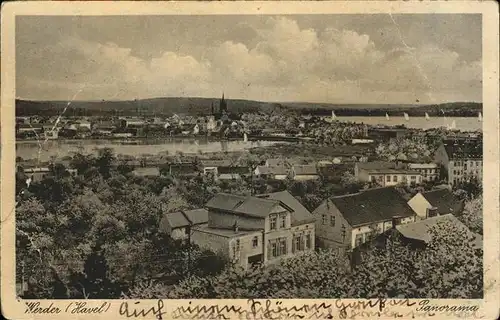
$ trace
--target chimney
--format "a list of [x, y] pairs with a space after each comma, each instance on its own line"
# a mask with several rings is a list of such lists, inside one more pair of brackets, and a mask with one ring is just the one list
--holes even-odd
[[238, 233], [239, 229], [237, 221], [235, 221], [233, 225], [233, 229], [235, 233]]
[[395, 229], [397, 225], [399, 225], [401, 221], [400, 222], [401, 218], [397, 216], [393, 216], [395, 217], [392, 217], [392, 228]]

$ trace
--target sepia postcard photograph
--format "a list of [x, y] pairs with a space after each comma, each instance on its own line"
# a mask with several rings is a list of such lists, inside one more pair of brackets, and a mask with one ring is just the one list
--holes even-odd
[[162, 319], [295, 319], [459, 317], [494, 319], [499, 313], [499, 210], [498, 5], [493, 2], [285, 2], [168, 3], [9, 3], [2, 7], [1, 219], [1, 309], [6, 317], [24, 319], [62, 317]]

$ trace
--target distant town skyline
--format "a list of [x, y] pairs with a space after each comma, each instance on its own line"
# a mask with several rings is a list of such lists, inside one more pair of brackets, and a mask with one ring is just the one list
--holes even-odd
[[92, 17], [18, 16], [16, 22], [16, 96], [21, 99], [40, 100], [127, 100], [163, 97], [195, 97], [218, 98], [224, 92], [227, 99], [287, 102], [296, 101], [341, 104], [355, 103], [392, 104], [425, 104], [458, 101], [482, 101], [482, 54], [481, 15], [461, 14], [407, 14], [347, 15], [328, 15], [245, 16], [239, 15], [183, 16], [108, 16]]

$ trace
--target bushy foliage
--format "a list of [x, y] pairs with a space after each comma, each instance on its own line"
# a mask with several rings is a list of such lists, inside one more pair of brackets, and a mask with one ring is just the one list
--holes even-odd
[[155, 298], [159, 297], [178, 298], [204, 298], [208, 299], [219, 298], [389, 298], [482, 298], [482, 249], [475, 246], [473, 240], [474, 236], [466, 227], [443, 221], [429, 230], [432, 239], [426, 246], [418, 247], [405, 243], [396, 233], [390, 233], [383, 240], [384, 246], [370, 246], [360, 252], [360, 260], [352, 265], [347, 256], [339, 255], [338, 250], [324, 250], [306, 253], [265, 267], [257, 266], [246, 271], [235, 267], [230, 267], [218, 275], [209, 277], [191, 276], [172, 287], [156, 283], [139, 284], [129, 292], [131, 298]]

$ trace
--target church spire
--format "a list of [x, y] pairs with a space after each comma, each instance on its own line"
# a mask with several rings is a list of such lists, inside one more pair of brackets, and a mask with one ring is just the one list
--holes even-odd
[[221, 115], [223, 113], [227, 113], [227, 104], [225, 100], [224, 93], [223, 91], [222, 96], [222, 97], [220, 101], [220, 111]]

